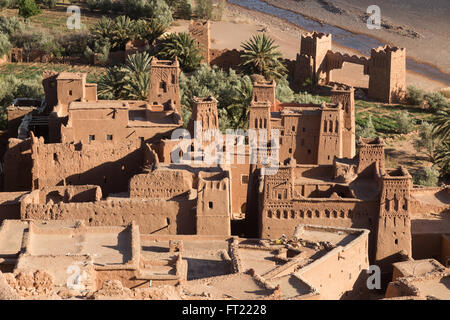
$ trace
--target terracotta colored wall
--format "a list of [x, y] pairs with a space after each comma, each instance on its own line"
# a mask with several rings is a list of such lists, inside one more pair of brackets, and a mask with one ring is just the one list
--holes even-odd
[[112, 192], [122, 192], [127, 191], [128, 182], [131, 177], [141, 171], [141, 167], [144, 159], [143, 149], [141, 143], [138, 139], [129, 141], [119, 144], [100, 144], [92, 145], [86, 144], [78, 145], [66, 143], [46, 144], [42, 141], [35, 138], [33, 146], [33, 166], [32, 171], [33, 188], [39, 188], [50, 186], [63, 185], [65, 179], [66, 184], [81, 185], [85, 184], [100, 185], [102, 192], [105, 196]]
[[368, 234], [365, 233], [344, 248], [338, 247], [329, 252], [324, 256], [313, 262], [302, 269], [297, 273], [320, 292], [321, 298], [326, 299], [344, 299], [348, 297], [345, 293], [354, 290], [351, 294], [357, 294], [366, 284], [366, 270], [369, 266], [368, 255]]
[[184, 234], [195, 234], [195, 211], [192, 210], [197, 201], [187, 200], [170, 201], [153, 199], [121, 199], [119, 200], [105, 200], [93, 202], [66, 203], [50, 204], [36, 204], [24, 202], [21, 208], [21, 219], [54, 220], [69, 220], [80, 219], [85, 220], [91, 225], [97, 225], [111, 226], [128, 224], [134, 221], [139, 226], [141, 233]]
[[24, 140], [14, 139], [10, 139], [8, 149], [4, 157], [4, 165], [7, 169], [4, 173], [4, 191], [24, 191], [31, 190], [32, 182], [32, 177], [31, 170], [32, 166], [31, 149], [31, 139]]

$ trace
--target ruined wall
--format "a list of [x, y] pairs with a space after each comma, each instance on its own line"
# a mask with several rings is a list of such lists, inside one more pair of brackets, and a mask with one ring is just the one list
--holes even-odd
[[232, 50], [226, 49], [221, 50], [217, 49], [210, 49], [210, 66], [217, 66], [222, 69], [228, 71], [230, 68], [234, 70], [238, 69], [239, 65], [241, 61], [240, 55], [242, 51], [239, 51], [235, 49]]
[[85, 220], [90, 226], [114, 226], [127, 224], [134, 221], [139, 225], [141, 233], [182, 234], [195, 234], [195, 201], [187, 200], [170, 201], [154, 199], [120, 199], [96, 201], [92, 202], [62, 203], [53, 204], [49, 203], [34, 203], [28, 198], [23, 201], [21, 208], [21, 219], [50, 220]]
[[[122, 192], [127, 191], [129, 179], [134, 175], [140, 172], [143, 164], [144, 156], [144, 149], [138, 139], [127, 141], [123, 143], [113, 144], [98, 144], [94, 145], [86, 144], [74, 144], [66, 143], [44, 144], [43, 139], [33, 138], [32, 153], [32, 170], [28, 171], [32, 174], [33, 189], [36, 189], [48, 186], [66, 185], [79, 185], [90, 184], [100, 186], [105, 196], [112, 192]], [[19, 170], [12, 172], [21, 172]]]
[[19, 203], [21, 197], [27, 193], [25, 192], [0, 192], [0, 226], [4, 220], [11, 219], [20, 219], [20, 201]]
[[366, 270], [369, 266], [368, 255], [368, 232], [365, 231], [349, 244], [343, 247], [338, 247], [325, 254], [325, 255], [299, 270], [298, 274], [319, 291], [322, 299], [345, 299], [362, 292], [366, 284]]
[[132, 177], [129, 184], [130, 197], [133, 198], [170, 199], [177, 196], [188, 193], [193, 188], [194, 178], [192, 174], [185, 170], [156, 170], [145, 174], [138, 174]]

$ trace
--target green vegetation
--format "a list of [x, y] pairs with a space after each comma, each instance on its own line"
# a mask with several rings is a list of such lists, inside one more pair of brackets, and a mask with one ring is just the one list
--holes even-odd
[[173, 60], [177, 57], [180, 64], [181, 69], [185, 72], [191, 72], [196, 70], [200, 65], [202, 58], [201, 52], [199, 47], [196, 41], [187, 33], [183, 32], [184, 33], [172, 33], [166, 36], [159, 41], [158, 45], [160, 49], [158, 53], [158, 57], [165, 60]]
[[437, 186], [439, 178], [439, 171], [432, 167], [426, 167], [421, 169], [420, 169], [415, 176], [413, 180], [415, 184], [420, 185], [433, 187], [431, 186]]
[[282, 57], [282, 53], [277, 50], [278, 46], [274, 44], [274, 40], [268, 37], [263, 33], [254, 36], [249, 40], [241, 45], [244, 51], [241, 55], [242, 62], [241, 67], [245, 70], [247, 74], [258, 74], [263, 76], [269, 80], [275, 79], [276, 80], [280, 79], [287, 73], [287, 69], [279, 59]]
[[396, 125], [397, 131], [402, 134], [406, 134], [410, 132], [413, 129], [414, 125], [413, 120], [407, 111], [401, 111], [400, 113], [396, 113], [394, 117], [394, 118]]
[[20, 0], [18, 1], [19, 15], [27, 19], [31, 17], [39, 14], [42, 12], [41, 10], [34, 0]]
[[148, 95], [148, 90], [150, 81], [149, 74], [152, 57], [147, 53], [138, 53], [127, 57], [126, 64], [119, 66], [115, 66], [108, 68], [107, 72], [101, 76], [98, 82], [98, 94], [100, 99], [129, 99], [144, 100]]

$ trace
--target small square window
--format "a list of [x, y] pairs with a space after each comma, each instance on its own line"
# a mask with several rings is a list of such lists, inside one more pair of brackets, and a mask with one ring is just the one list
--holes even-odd
[[249, 176], [247, 175], [241, 175], [241, 183], [244, 184], [248, 184], [249, 178]]
[[108, 141], [112, 141], [113, 139], [113, 135], [109, 134], [106, 136], [106, 140]]
[[295, 131], [295, 126], [292, 126], [292, 131]]
[[69, 95], [72, 96], [72, 90], [69, 90]]
[[306, 132], [306, 128], [304, 126], [302, 129], [303, 132]]
[[292, 148], [289, 148], [289, 153], [292, 153]]
[[212, 210], [213, 206], [213, 202], [210, 201], [209, 204], [209, 208], [211, 208]]
[[94, 141], [95, 139], [95, 135], [89, 135], [89, 141]]

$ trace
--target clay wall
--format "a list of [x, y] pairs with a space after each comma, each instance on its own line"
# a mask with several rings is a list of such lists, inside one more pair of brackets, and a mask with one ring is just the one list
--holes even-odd
[[299, 270], [297, 274], [303, 278], [320, 292], [321, 299], [346, 299], [361, 292], [366, 284], [366, 270], [369, 266], [368, 253], [368, 231], [363, 231], [358, 237], [349, 244], [343, 247], [340, 246], [335, 248], [310, 264]]
[[229, 180], [226, 174], [217, 174], [211, 177], [205, 176], [205, 173], [200, 173], [199, 176], [198, 189], [196, 223], [197, 221], [197, 234], [202, 235], [222, 235], [226, 236], [231, 235], [231, 230], [230, 223], [231, 217], [230, 212], [231, 206]]
[[[139, 225], [141, 233], [176, 234], [196, 234], [195, 219], [195, 201], [185, 199], [185, 200], [170, 201], [155, 199], [132, 199], [128, 198], [87, 202], [67, 203], [61, 202], [56, 204], [48, 203], [33, 203], [33, 195], [25, 198], [21, 205], [21, 219], [49, 220], [85, 220], [90, 226], [112, 226], [128, 224], [134, 221]], [[37, 190], [31, 193], [35, 193], [40, 192]]]
[[31, 190], [32, 184], [32, 177], [31, 170], [33, 165], [31, 151], [31, 139], [22, 140], [18, 139], [9, 139], [9, 145], [4, 157], [4, 167], [8, 169], [4, 171], [4, 191], [26, 191]]
[[[115, 144], [98, 144], [94, 145], [86, 144], [57, 143], [53, 144], [44, 144], [43, 139], [33, 138], [32, 155], [33, 159], [32, 164], [32, 170], [28, 171], [32, 174], [33, 189], [61, 185], [78, 185], [91, 184], [100, 186], [105, 196], [112, 192], [122, 192], [127, 191], [128, 183], [131, 177], [140, 172], [143, 164], [144, 156], [144, 147], [141, 146], [141, 142], [137, 139]], [[29, 148], [26, 152], [31, 152]], [[22, 172], [19, 170], [12, 172]]]

